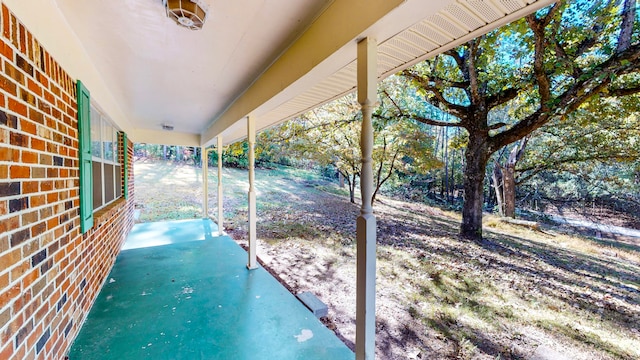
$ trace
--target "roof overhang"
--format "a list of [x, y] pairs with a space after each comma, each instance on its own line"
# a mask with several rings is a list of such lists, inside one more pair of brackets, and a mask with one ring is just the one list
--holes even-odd
[[[241, 119], [250, 114], [256, 117], [258, 131], [272, 126], [354, 91], [356, 87], [356, 55], [357, 41], [365, 37], [378, 39], [378, 78], [382, 79], [419, 62], [443, 52], [555, 2], [551, 0], [533, 1], [473, 1], [423, 1], [419, 0], [393, 1], [357, 1], [334, 3], [302, 37], [242, 95], [222, 114], [213, 121], [211, 127], [201, 134], [202, 145], [211, 144], [214, 137], [221, 134], [225, 145], [246, 138], [246, 123]], [[346, 27], [337, 33], [333, 30], [355, 18], [363, 19], [356, 26]]]
[[[227, 144], [246, 137], [246, 116], [255, 116], [257, 130], [267, 128], [353, 91], [356, 86], [356, 43], [365, 36], [378, 41], [378, 75], [380, 79], [550, 4], [553, 0], [296, 0], [240, 0], [212, 3], [212, 12], [202, 30], [193, 31], [179, 27], [165, 15], [161, 0], [130, 1], [70, 0], [1, 0], [14, 12], [48, 51], [74, 79], [82, 79], [101, 108], [133, 141], [194, 146], [210, 145], [219, 134]], [[163, 131], [161, 124], [170, 123], [176, 127], [172, 132]]]

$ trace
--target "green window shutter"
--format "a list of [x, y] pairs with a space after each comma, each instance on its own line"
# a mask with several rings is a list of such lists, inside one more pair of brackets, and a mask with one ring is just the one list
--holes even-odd
[[80, 220], [81, 232], [85, 233], [93, 227], [93, 185], [91, 144], [90, 117], [90, 94], [87, 88], [78, 79], [77, 84], [78, 127], [79, 147], [80, 207]]
[[123, 149], [122, 147], [123, 155], [123, 190], [124, 198], [128, 200], [128, 151], [127, 134], [123, 132], [122, 134], [123, 140]]

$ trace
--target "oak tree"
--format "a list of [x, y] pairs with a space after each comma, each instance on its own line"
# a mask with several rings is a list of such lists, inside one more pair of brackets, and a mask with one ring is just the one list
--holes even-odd
[[[640, 92], [640, 30], [635, 0], [614, 1], [591, 1], [559, 2], [515, 22], [475, 39], [404, 71], [400, 74], [410, 82], [426, 103], [452, 115], [456, 120], [448, 122], [426, 115], [424, 109], [398, 106], [398, 117], [410, 118], [429, 125], [461, 127], [468, 133], [468, 141], [465, 149], [464, 202], [462, 214], [461, 235], [475, 240], [482, 237], [483, 186], [487, 164], [495, 152], [523, 138], [552, 121], [564, 121], [587, 101], [597, 95], [622, 96]], [[506, 121], [493, 115], [508, 106], [516, 106], [513, 118]]]

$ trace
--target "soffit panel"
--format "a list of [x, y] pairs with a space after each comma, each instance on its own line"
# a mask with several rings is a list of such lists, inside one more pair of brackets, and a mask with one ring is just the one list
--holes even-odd
[[[515, 20], [552, 2], [548, 0], [539, 1], [497, 0], [458, 0], [445, 3], [437, 13], [428, 16], [394, 35], [383, 40], [378, 47], [378, 74], [380, 79], [384, 78], [427, 58], [442, 52], [509, 22]], [[353, 56], [351, 62], [323, 80], [278, 106], [258, 115], [259, 125], [258, 129], [264, 129], [299, 115], [356, 90], [356, 62]], [[225, 142], [236, 141], [244, 138], [245, 134], [229, 131], [222, 135]], [[424, 1], [410, 0], [404, 6], [414, 6], [418, 3], [429, 3]]]

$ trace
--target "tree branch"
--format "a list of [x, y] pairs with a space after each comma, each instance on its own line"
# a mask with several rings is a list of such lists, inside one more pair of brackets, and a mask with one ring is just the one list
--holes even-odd
[[544, 112], [548, 111], [548, 103], [551, 96], [551, 87], [549, 78], [544, 68], [545, 49], [547, 45], [547, 42], [545, 38], [545, 27], [548, 23], [547, 20], [550, 21], [550, 13], [560, 5], [556, 3], [547, 16], [541, 20], [538, 20], [534, 14], [526, 16], [526, 19], [534, 34], [534, 73], [538, 87], [538, 91], [540, 95], [541, 110]]
[[[402, 71], [402, 75], [411, 79], [418, 83], [422, 89], [431, 92], [435, 96], [435, 100], [425, 96], [425, 100], [439, 109], [441, 105], [448, 109], [451, 114], [457, 117], [462, 117], [464, 113], [466, 113], [467, 107], [455, 104], [447, 100], [442, 92], [441, 87], [448, 86], [443, 83], [438, 83], [437, 78], [433, 80], [431, 79], [425, 78], [407, 69]], [[432, 80], [435, 84], [435, 86], [431, 84]]]
[[404, 111], [390, 95], [386, 90], [383, 90], [382, 92], [386, 97], [394, 106], [398, 111], [399, 115], [403, 117], [407, 117], [404, 112]]
[[521, 139], [517, 145], [512, 149], [506, 162], [506, 166], [514, 167], [522, 157], [524, 155], [524, 151], [528, 142], [530, 138], [530, 134]]
[[507, 124], [502, 122], [497, 123], [493, 124], [488, 127], [489, 130], [497, 130], [505, 126], [507, 126]]
[[464, 125], [459, 122], [455, 123], [450, 123], [423, 117], [415, 116], [415, 115], [411, 117], [412, 119], [422, 123], [435, 126], [448, 127], [464, 127], [462, 126]]
[[[582, 75], [582, 71], [579, 67], [575, 66], [573, 62], [569, 58], [564, 47], [561, 45], [560, 40], [556, 38], [554, 42], [555, 46], [555, 50], [558, 58], [567, 66], [571, 69], [571, 72], [574, 78], [578, 78]], [[593, 40], [591, 46], [596, 43], [595, 40], [595, 36], [591, 39]]]
[[639, 93], [640, 93], [640, 85], [638, 86], [627, 88], [623, 88], [609, 89], [604, 95], [608, 97], [616, 97], [632, 95]]
[[467, 67], [467, 73], [469, 78], [470, 86], [471, 101], [473, 105], [477, 106], [481, 106], [483, 104], [482, 100], [483, 96], [482, 88], [478, 80], [478, 73], [475, 67], [476, 56], [478, 51], [479, 41], [476, 39], [469, 41], [468, 46], [469, 51], [465, 53], [465, 57], [467, 57], [465, 63]]
[[[378, 176], [378, 182], [375, 190], [372, 196], [372, 204], [375, 200], [378, 192], [382, 185], [392, 176], [394, 168], [394, 164], [398, 156], [399, 152], [399, 150], [397, 150], [394, 155], [391, 161], [391, 166], [390, 164], [389, 170], [386, 175], [383, 179], [379, 179], [381, 175], [379, 171]], [[382, 169], [382, 163], [381, 161], [380, 169]]]
[[[454, 60], [457, 64], [459, 69], [463, 69], [464, 67], [464, 61], [463, 56], [462, 56], [453, 48], [451, 49], [446, 51], [443, 54], [447, 55], [453, 58]], [[468, 80], [467, 76], [466, 78], [465, 76], [465, 80]]]
[[489, 150], [494, 151], [521, 138], [545, 124], [555, 116], [563, 116], [575, 110], [590, 98], [610, 85], [612, 78], [631, 69], [640, 68], [640, 43], [632, 45], [626, 50], [621, 53], [616, 53], [611, 57], [591, 70], [592, 76], [580, 78], [569, 88], [554, 99], [553, 104], [549, 99], [539, 107], [536, 111], [517, 123], [509, 129], [490, 138]]
[[610, 161], [628, 161], [628, 156], [607, 154], [603, 155], [597, 154], [592, 156], [583, 156], [571, 157], [557, 160], [547, 164], [527, 167], [525, 168], [518, 168], [515, 170], [522, 174], [529, 172], [525, 177], [518, 177], [517, 184], [523, 183], [530, 179], [540, 172], [552, 169], [555, 171], [562, 170], [560, 167], [565, 164], [572, 164], [591, 161], [599, 161], [603, 162]]
[[499, 105], [501, 105], [517, 97], [521, 89], [509, 88], [501, 91], [497, 94], [490, 96], [488, 96], [486, 102], [489, 109], [493, 108]]
[[455, 48], [443, 53], [453, 58], [456, 63], [458, 68], [462, 74], [466, 87], [462, 88], [471, 100], [471, 94], [470, 90], [471, 88], [471, 84], [469, 72], [469, 68], [467, 62], [470, 56], [469, 49], [470, 45], [471, 44], [467, 43], [462, 55], [457, 52]]

